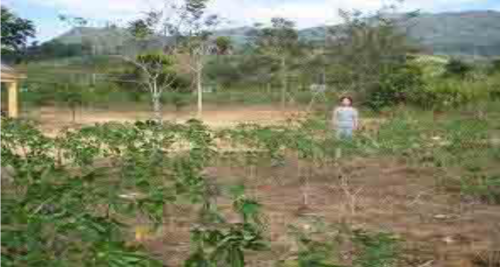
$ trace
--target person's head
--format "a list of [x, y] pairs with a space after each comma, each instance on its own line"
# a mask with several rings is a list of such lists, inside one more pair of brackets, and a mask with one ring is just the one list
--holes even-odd
[[340, 98], [340, 102], [342, 106], [347, 107], [349, 107], [353, 105], [353, 101], [351, 97], [345, 96], [344, 96]]

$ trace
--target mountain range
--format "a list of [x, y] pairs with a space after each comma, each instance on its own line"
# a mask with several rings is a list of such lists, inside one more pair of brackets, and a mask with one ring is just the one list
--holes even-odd
[[[456, 56], [460, 55], [491, 56], [500, 56], [500, 12], [494, 11], [467, 11], [469, 12], [441, 13], [423, 13], [412, 20], [412, 27], [407, 28], [410, 38], [434, 54]], [[121, 47], [130, 45], [132, 41], [124, 29], [113, 27], [102, 28], [80, 27], [75, 28], [52, 40], [67, 44], [72, 44], [85, 42], [90, 43], [99, 48], [99, 51], [117, 51]], [[241, 27], [215, 31], [215, 36], [229, 36], [237, 46], [243, 45], [249, 41], [252, 27]], [[299, 30], [299, 36], [305, 40], [317, 41], [325, 38], [326, 26], [319, 26]]]

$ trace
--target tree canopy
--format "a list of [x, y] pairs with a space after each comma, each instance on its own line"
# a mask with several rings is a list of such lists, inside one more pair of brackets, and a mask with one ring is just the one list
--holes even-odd
[[298, 32], [293, 21], [283, 18], [277, 18], [271, 19], [272, 27], [266, 27], [255, 31], [253, 35], [254, 39], [254, 44], [258, 51], [262, 52], [262, 53], [281, 57], [293, 52], [298, 46], [299, 41], [299, 37]]
[[2, 37], [1, 47], [2, 53], [15, 53], [21, 51], [25, 47], [27, 42], [29, 38], [34, 37], [36, 32], [35, 27], [32, 21], [25, 19], [19, 17], [6, 7], [1, 6], [1, 39]]

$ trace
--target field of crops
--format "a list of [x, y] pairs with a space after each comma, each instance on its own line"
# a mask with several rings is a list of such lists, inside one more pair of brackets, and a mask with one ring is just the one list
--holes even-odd
[[45, 136], [34, 124], [8, 119], [2, 120], [2, 266], [333, 266], [373, 267], [392, 266], [498, 266], [500, 244], [500, 113], [492, 111], [486, 114], [453, 113], [440, 115], [399, 111], [375, 124], [363, 127], [352, 141], [336, 141], [325, 119], [313, 117], [274, 126], [247, 124], [216, 130], [194, 119], [182, 124], [139, 121], [135, 123], [108, 123], [66, 129], [54, 137]]

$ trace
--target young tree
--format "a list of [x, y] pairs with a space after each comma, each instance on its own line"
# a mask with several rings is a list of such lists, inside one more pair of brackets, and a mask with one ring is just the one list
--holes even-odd
[[202, 80], [206, 55], [210, 52], [210, 37], [214, 28], [219, 22], [218, 17], [213, 15], [206, 15], [205, 12], [207, 0], [185, 0], [179, 5], [171, 5], [166, 3], [162, 9], [148, 12], [144, 18], [135, 21], [130, 24], [130, 32], [137, 38], [144, 40], [151, 37], [159, 41], [164, 53], [181, 59], [186, 54], [189, 58], [188, 62], [189, 68], [193, 73], [198, 97], [198, 115], [201, 116], [202, 108]]
[[206, 61], [206, 57], [212, 53], [212, 44], [211, 36], [213, 33], [213, 29], [219, 22], [218, 16], [209, 16], [203, 19], [202, 17], [205, 7], [206, 0], [190, 0], [197, 4], [193, 7], [189, 9], [190, 19], [188, 19], [188, 23], [190, 30], [182, 35], [182, 48], [181, 53], [187, 53], [189, 57], [188, 63], [190, 68], [194, 74], [194, 78], [196, 86], [197, 98], [197, 116], [201, 119], [203, 108], [203, 83], [202, 83]]
[[230, 37], [224, 36], [220, 36], [215, 39], [215, 43], [214, 41], [217, 50], [217, 54], [220, 55], [225, 55], [230, 53], [233, 47], [232, 40]]
[[57, 90], [56, 91], [56, 96], [58, 101], [68, 106], [71, 111], [71, 119], [72, 123], [76, 123], [76, 112], [78, 108], [82, 106], [85, 102], [85, 96], [84, 87], [75, 83], [67, 83], [65, 84], [60, 84], [56, 85]]
[[280, 74], [282, 90], [281, 93], [281, 103], [283, 110], [286, 105], [288, 66], [290, 58], [299, 51], [300, 44], [298, 32], [295, 27], [295, 22], [282, 18], [274, 18], [271, 20], [272, 26], [270, 27], [265, 27], [257, 30], [254, 34], [254, 45], [259, 53], [270, 57], [280, 62]]
[[397, 12], [396, 7], [381, 8], [375, 15], [367, 15], [360, 12], [347, 12], [340, 9], [339, 13], [343, 20], [342, 24], [330, 27], [328, 40], [326, 41], [325, 56], [328, 62], [332, 62], [328, 67], [333, 74], [331, 81], [338, 85], [342, 90], [353, 91], [363, 95], [369, 94], [378, 87], [381, 78], [385, 72], [394, 70], [394, 66], [404, 66], [408, 54], [414, 52], [416, 48], [410, 42], [404, 29], [411, 29], [411, 20], [418, 14], [414, 12], [404, 13]]
[[1, 51], [4, 56], [8, 54], [14, 55], [14, 56], [18, 54], [24, 49], [29, 38], [35, 37], [35, 27], [32, 21], [20, 18], [15, 14], [11, 12], [7, 7], [1, 6]]
[[218, 85], [221, 84], [225, 87], [229, 85], [232, 82], [240, 79], [239, 71], [234, 61], [229, 57], [223, 57], [223, 56], [231, 54], [233, 49], [232, 38], [224, 36], [220, 36], [215, 38], [213, 51], [216, 55], [215, 60], [209, 60], [207, 68], [206, 66], [207, 71], [205, 73], [207, 78], [211, 80], [216, 81]]
[[116, 78], [113, 80], [115, 84], [129, 92], [134, 101], [139, 101], [142, 93], [136, 89], [138, 84], [145, 88], [144, 92], [148, 93], [151, 98], [151, 103], [155, 119], [161, 121], [161, 109], [165, 99], [164, 94], [167, 90], [170, 92], [168, 99], [175, 107], [177, 111], [185, 104], [186, 95], [189, 89], [189, 83], [187, 79], [176, 71], [174, 57], [160, 52], [146, 54], [140, 55], [130, 63], [130, 67], [117, 73]]
[[161, 123], [162, 119], [162, 104], [161, 99], [164, 91], [171, 89], [177, 79], [177, 76], [174, 69], [174, 60], [172, 56], [158, 52], [156, 53], [152, 53], [139, 55], [133, 60], [128, 61], [135, 67], [136, 71], [134, 72], [137, 76], [136, 82], [143, 86], [143, 88], [150, 94], [154, 119]]

